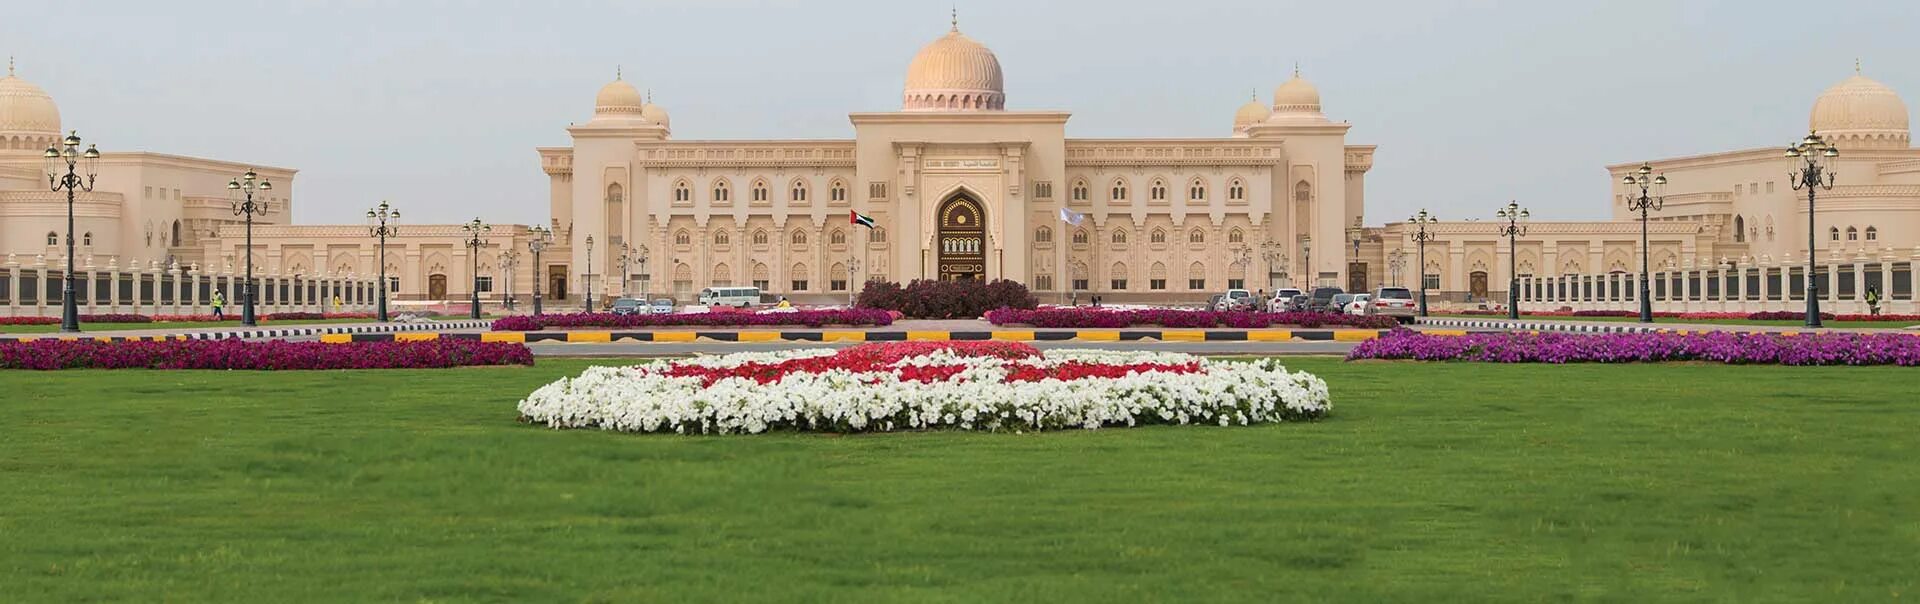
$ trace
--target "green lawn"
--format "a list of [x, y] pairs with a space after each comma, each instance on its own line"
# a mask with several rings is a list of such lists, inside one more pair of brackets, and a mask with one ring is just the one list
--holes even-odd
[[587, 363], [548, 360], [533, 368], [355, 372], [0, 372], [0, 586], [8, 601], [890, 601], [1213, 602], [1698, 601], [1873, 602], [1920, 596], [1920, 410], [1915, 369], [1664, 366], [1514, 366], [1372, 363], [1301, 357], [1287, 362], [1327, 378], [1337, 407], [1328, 421], [1246, 428], [1164, 427], [1015, 435], [959, 433], [697, 437], [550, 430], [514, 422], [518, 396]]
[[[1804, 326], [1804, 319], [1787, 320], [1703, 319], [1657, 318], [1653, 322], [1659, 324], [1702, 324], [1768, 326]], [[1833, 328], [1894, 329], [1904, 328], [1913, 323], [1894, 321], [1854, 321], [1822, 320], [1823, 327]], [[1563, 317], [1522, 315], [1522, 320], [1622, 322], [1629, 323], [1638, 322], [1638, 317]], [[1468, 319], [1506, 319], [1505, 315], [1466, 315], [1439, 313], [1432, 313], [1433, 317]]]

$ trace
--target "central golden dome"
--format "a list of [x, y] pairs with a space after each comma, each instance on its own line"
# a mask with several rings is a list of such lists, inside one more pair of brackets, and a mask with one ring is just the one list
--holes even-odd
[[905, 86], [903, 108], [908, 111], [975, 111], [1004, 109], [1003, 77], [1001, 67], [994, 53], [983, 45], [959, 32], [956, 25], [949, 33], [922, 48], [910, 63]]
[[1904, 148], [1908, 146], [1909, 116], [1904, 102], [1892, 89], [1879, 82], [1857, 74], [1822, 92], [1814, 104], [1809, 119], [1809, 128], [1844, 146], [1875, 148]]
[[41, 88], [16, 76], [10, 61], [6, 77], [0, 79], [0, 133], [21, 135], [27, 150], [38, 151], [52, 145], [59, 135], [61, 123], [58, 107], [50, 96]]

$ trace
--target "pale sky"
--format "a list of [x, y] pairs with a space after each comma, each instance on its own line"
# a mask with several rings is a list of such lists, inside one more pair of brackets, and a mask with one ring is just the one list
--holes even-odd
[[229, 2], [35, 2], [0, 21], [0, 52], [18, 56], [19, 74], [55, 96], [65, 124], [106, 150], [144, 150], [297, 168], [296, 223], [358, 223], [365, 209], [386, 198], [405, 210], [410, 222], [545, 222], [548, 190], [533, 147], [568, 144], [564, 126], [590, 117], [594, 94], [621, 65], [628, 79], [671, 112], [676, 139], [851, 138], [848, 112], [897, 110], [906, 65], [918, 48], [946, 32], [949, 7], [958, 6], [961, 30], [993, 49], [1004, 66], [1009, 110], [1070, 110], [1069, 137], [1225, 136], [1236, 108], [1257, 88], [1264, 102], [1298, 63], [1320, 90], [1328, 117], [1353, 123], [1349, 143], [1380, 145], [1368, 182], [1367, 224], [1398, 220], [1424, 206], [1449, 219], [1484, 217], [1514, 198], [1545, 219], [1605, 218], [1608, 163], [1788, 144], [1804, 134], [1810, 104], [1820, 91], [1850, 75], [1857, 57], [1865, 73], [1915, 101], [1920, 89], [1920, 1], [1786, 2], [1767, 0], [1561, 2], [1187, 0], [1162, 2], [708, 0], [588, 2], [315, 1]]

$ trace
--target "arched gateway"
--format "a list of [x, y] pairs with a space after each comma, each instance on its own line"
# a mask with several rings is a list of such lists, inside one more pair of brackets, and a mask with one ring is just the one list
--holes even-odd
[[963, 193], [951, 197], [940, 205], [938, 215], [938, 272], [940, 280], [985, 279], [985, 253], [984, 210], [979, 202]]

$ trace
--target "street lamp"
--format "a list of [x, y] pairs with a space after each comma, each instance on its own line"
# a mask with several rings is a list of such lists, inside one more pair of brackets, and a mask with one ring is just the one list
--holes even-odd
[[[83, 191], [91, 193], [94, 189], [97, 173], [97, 161], [101, 153], [90, 143], [84, 151], [77, 149], [82, 141], [75, 130], [61, 141], [59, 147], [50, 146], [44, 153], [50, 190], [54, 192], [65, 190], [67, 199], [66, 268], [63, 283], [61, 332], [80, 332], [76, 292], [75, 259], [76, 255], [75, 212], [76, 191]], [[85, 173], [83, 178], [79, 172], [82, 168]]]
[[1806, 326], [1815, 328], [1822, 327], [1818, 301], [1818, 291], [1815, 280], [1816, 269], [1815, 232], [1815, 203], [1816, 191], [1823, 188], [1830, 190], [1834, 185], [1836, 173], [1828, 170], [1825, 160], [1839, 156], [1837, 149], [1818, 135], [1810, 132], [1802, 141], [1788, 148], [1784, 154], [1795, 168], [1788, 173], [1794, 190], [1806, 190], [1808, 202], [1808, 260], [1806, 268]]
[[[1285, 266], [1288, 260], [1284, 245], [1277, 241], [1268, 240], [1260, 244], [1261, 256], [1269, 269], [1268, 282], [1269, 287], [1273, 287], [1278, 291], [1279, 287], [1276, 278], [1276, 272], [1284, 278], [1286, 271]], [[1277, 267], [1280, 271], [1274, 271]]]
[[619, 245], [619, 253], [616, 258], [620, 268], [620, 296], [624, 298], [630, 296], [628, 291], [630, 271], [630, 265], [638, 259], [634, 248], [622, 241]]
[[480, 277], [478, 270], [479, 251], [488, 244], [484, 238], [490, 232], [491, 227], [475, 217], [475, 219], [461, 227], [467, 234], [466, 245], [470, 250], [472, 284], [470, 318], [475, 319], [480, 319], [482, 315], [479, 291]]
[[383, 200], [378, 206], [366, 212], [369, 225], [369, 234], [378, 239], [379, 295], [377, 306], [377, 319], [381, 322], [389, 322], [388, 301], [388, 280], [385, 270], [386, 239], [397, 235], [397, 223], [400, 218], [400, 212], [390, 206], [388, 202]]
[[514, 309], [514, 295], [512, 278], [515, 274], [520, 258], [519, 250], [509, 244], [500, 255], [502, 274], [503, 307], [508, 310]]
[[551, 233], [545, 226], [533, 226], [528, 230], [531, 236], [528, 242], [528, 248], [533, 258], [533, 314], [538, 318], [542, 313], [541, 283], [543, 279], [541, 274], [542, 266], [540, 259], [540, 254], [551, 241]]
[[[1627, 187], [1626, 204], [1629, 212], [1638, 212], [1642, 228], [1642, 272], [1639, 279], [1640, 323], [1650, 323], [1654, 320], [1649, 280], [1650, 270], [1650, 251], [1648, 231], [1649, 211], [1660, 211], [1664, 202], [1664, 188], [1668, 181], [1663, 173], [1649, 178], [1653, 171], [1649, 163], [1644, 164], [1621, 179], [1622, 184]], [[1632, 191], [1636, 185], [1639, 190], [1637, 197]]]
[[855, 279], [860, 269], [860, 261], [859, 257], [849, 257], [849, 277], [848, 281], [849, 303], [849, 308], [854, 308], [856, 305], [856, 300], [857, 290], [854, 286]]
[[1401, 283], [1400, 274], [1404, 267], [1405, 261], [1404, 249], [1396, 248], [1389, 253], [1387, 257], [1387, 263], [1390, 273], [1390, 278], [1389, 282], [1397, 285]]
[[640, 275], [642, 295], [640, 298], [643, 302], [647, 299], [650, 282], [650, 276], [647, 266], [650, 259], [650, 253], [647, 246], [643, 245], [636, 248], [637, 256], [637, 261], [640, 266], [639, 276]]
[[585, 239], [586, 265], [586, 269], [582, 276], [585, 283], [585, 294], [584, 298], [585, 310], [590, 313], [594, 310], [592, 284], [591, 280], [592, 270], [592, 254], [594, 243], [594, 239], [592, 235], [588, 235]]
[[1529, 210], [1523, 208], [1513, 201], [1496, 213], [1498, 217], [1505, 220], [1509, 223], [1500, 229], [1501, 234], [1509, 239], [1509, 271], [1510, 281], [1508, 291], [1508, 319], [1519, 319], [1517, 264], [1516, 260], [1517, 250], [1517, 237], [1525, 235], [1530, 214]]
[[[1348, 263], [1349, 286], [1353, 285], [1352, 280], [1354, 266], [1362, 264], [1360, 260], [1360, 250], [1364, 237], [1363, 218], [1356, 215], [1353, 225], [1347, 228], [1347, 234], [1353, 245], [1353, 257]], [[1364, 290], [1364, 281], [1359, 287]]]
[[257, 295], [253, 275], [252, 228], [255, 215], [265, 216], [270, 210], [263, 201], [256, 203], [253, 197], [256, 191], [269, 192], [274, 188], [269, 180], [259, 177], [253, 170], [249, 170], [240, 177], [232, 180], [227, 185], [230, 193], [238, 191], [242, 198], [232, 202], [232, 213], [237, 216], [245, 216], [245, 271], [243, 291], [243, 303], [242, 324], [249, 327], [257, 325], [255, 309]]
[[1312, 241], [1310, 236], [1302, 238], [1303, 261], [1305, 265], [1303, 279], [1304, 285], [1303, 289], [1310, 293], [1314, 286], [1313, 280], [1316, 276], [1313, 265], [1311, 263], [1311, 245]]
[[1435, 239], [1436, 232], [1429, 228], [1439, 222], [1436, 216], [1423, 209], [1408, 218], [1408, 223], [1414, 227], [1413, 238], [1418, 247], [1418, 252], [1416, 276], [1419, 282], [1420, 295], [1419, 300], [1419, 316], [1428, 317], [1427, 288], [1424, 257], [1425, 244]]

